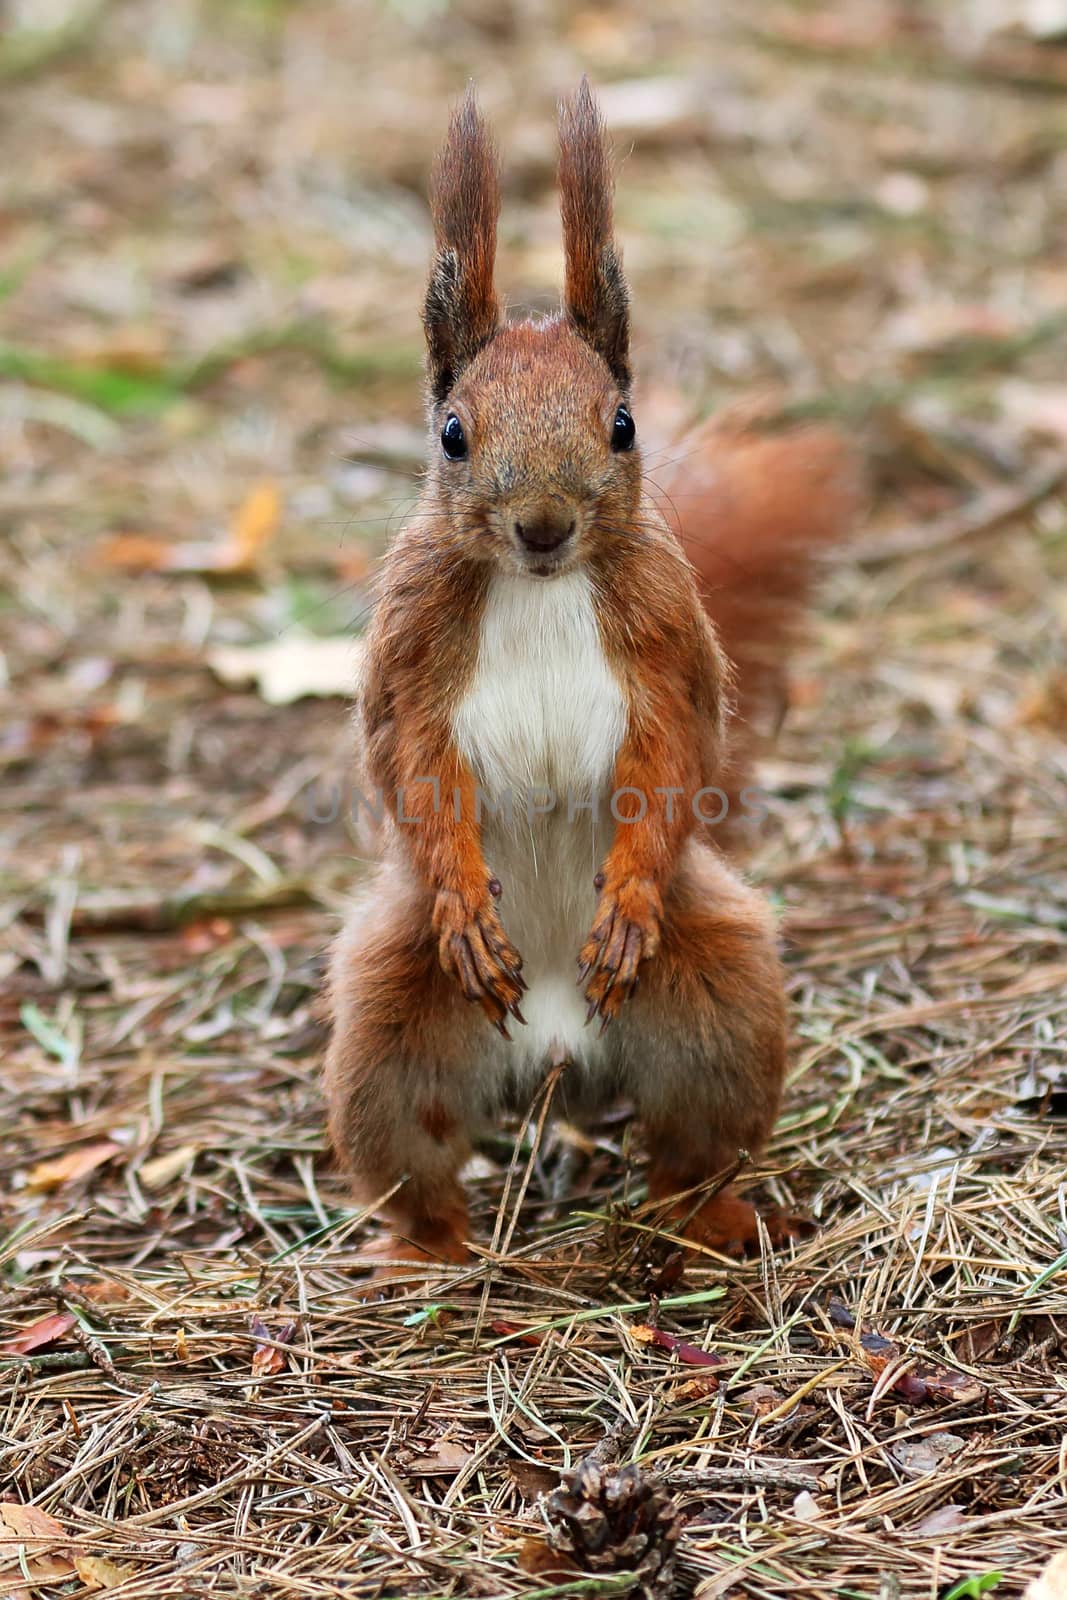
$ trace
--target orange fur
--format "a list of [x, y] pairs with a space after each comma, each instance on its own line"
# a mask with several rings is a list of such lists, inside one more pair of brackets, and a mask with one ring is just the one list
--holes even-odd
[[449, 133], [435, 165], [431, 186], [436, 252], [424, 307], [431, 395], [438, 400], [447, 393], [460, 370], [493, 335], [501, 315], [493, 281], [497, 221], [500, 203], [496, 156], [487, 128], [479, 115], [471, 90], [452, 117]]
[[[737, 795], [752, 779], [752, 764], [760, 748], [777, 728], [787, 702], [786, 667], [803, 635], [821, 557], [845, 539], [857, 515], [860, 487], [856, 463], [839, 435], [824, 425], [806, 424], [774, 429], [755, 408], [739, 407], [692, 430], [670, 448], [668, 464], [650, 474], [653, 498], [677, 535], [697, 575], [699, 591], [733, 671], [736, 688], [736, 713], [721, 785], [730, 797], [731, 815], [738, 814]], [[717, 838], [737, 842], [737, 831], [727, 826]]]
[[[699, 595], [691, 558], [740, 679], [743, 705], [770, 681], [746, 676], [758, 653], [749, 629], [764, 630], [776, 672], [795, 609], [777, 570], [795, 528], [798, 558], [820, 539], [770, 494], [757, 495], [759, 448], [727, 449], [710, 433], [698, 440], [696, 477], [673, 479], [675, 496], [714, 471], [711, 506], [684, 511], [681, 544], [647, 491], [638, 449], [615, 448], [615, 424], [629, 386], [627, 294], [611, 229], [611, 174], [599, 117], [586, 85], [562, 112], [560, 177], [567, 269], [562, 316], [499, 327], [492, 272], [497, 190], [491, 143], [470, 97], [454, 118], [433, 187], [437, 247], [426, 303], [431, 429], [429, 466], [420, 503], [386, 558], [360, 693], [361, 758], [368, 780], [398, 802], [383, 828], [383, 860], [358, 897], [332, 958], [329, 1000], [334, 1028], [325, 1068], [331, 1138], [365, 1203], [383, 1199], [404, 1249], [414, 1260], [462, 1260], [468, 1223], [458, 1172], [480, 1123], [509, 1101], [523, 1104], [559, 1052], [573, 1057], [560, 1089], [571, 1111], [626, 1093], [647, 1125], [651, 1195], [666, 1202], [764, 1145], [776, 1114], [785, 1068], [785, 1001], [773, 923], [766, 904], [705, 841], [689, 797], [724, 780], [731, 669]], [[479, 815], [480, 776], [498, 761], [581, 785], [607, 780], [620, 804], [602, 850], [596, 821], [579, 835], [569, 819], [498, 827]], [[688, 1218], [693, 1237], [718, 1247], [755, 1232], [750, 1207], [719, 1195]], [[563, 983], [577, 981], [601, 1028], [576, 1035]], [[462, 427], [463, 455], [444, 454], [436, 438], [449, 418]], [[551, 653], [576, 662], [561, 701]], [[530, 1058], [523, 1006], [547, 1040]], [[511, 627], [542, 629], [515, 648]], [[733, 554], [737, 534], [747, 569], [739, 580]], [[485, 659], [488, 639], [508, 660]]]
[[577, 329], [601, 355], [623, 392], [629, 388], [629, 297], [613, 232], [611, 162], [602, 122], [585, 78], [575, 95], [560, 107], [560, 148], [559, 181], [565, 260], [564, 306]]

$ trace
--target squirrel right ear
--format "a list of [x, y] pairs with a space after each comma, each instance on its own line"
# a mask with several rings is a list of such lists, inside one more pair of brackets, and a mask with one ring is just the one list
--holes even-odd
[[443, 400], [468, 362], [491, 339], [499, 324], [500, 310], [494, 287], [496, 232], [500, 203], [497, 158], [489, 131], [478, 111], [472, 87], [452, 116], [448, 135], [435, 163], [431, 187], [431, 204], [435, 233], [435, 254], [424, 304], [423, 321], [427, 340], [430, 389], [435, 402]]
[[613, 183], [606, 131], [585, 77], [574, 96], [560, 105], [560, 149], [559, 182], [565, 256], [565, 307], [567, 316], [584, 339], [604, 358], [621, 390], [627, 392], [631, 379], [629, 360], [629, 295], [613, 233]]

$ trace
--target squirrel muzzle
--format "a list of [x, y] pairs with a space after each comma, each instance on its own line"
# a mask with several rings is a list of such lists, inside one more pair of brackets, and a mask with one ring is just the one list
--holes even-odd
[[531, 508], [512, 518], [512, 532], [520, 553], [528, 558], [536, 570], [551, 560], [554, 565], [562, 558], [575, 535], [577, 520], [573, 511], [565, 507], [548, 507]]

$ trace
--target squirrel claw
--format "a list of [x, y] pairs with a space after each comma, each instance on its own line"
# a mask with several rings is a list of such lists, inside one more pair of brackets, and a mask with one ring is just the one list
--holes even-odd
[[511, 1042], [511, 1036], [503, 1019], [495, 1020], [494, 1025], [505, 1040]]

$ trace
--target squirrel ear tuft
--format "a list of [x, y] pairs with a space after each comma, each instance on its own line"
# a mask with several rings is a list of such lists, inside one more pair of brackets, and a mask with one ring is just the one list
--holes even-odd
[[431, 186], [431, 205], [435, 234], [435, 253], [424, 304], [423, 319], [427, 342], [429, 380], [433, 401], [442, 401], [473, 356], [491, 339], [499, 323], [500, 310], [494, 287], [496, 232], [500, 203], [497, 157], [490, 133], [479, 113], [471, 87], [451, 117], [448, 134], [435, 163]]
[[629, 295], [613, 233], [613, 183], [609, 148], [600, 114], [584, 76], [575, 95], [561, 104], [559, 181], [565, 257], [565, 312], [579, 333], [604, 359], [624, 393], [632, 380], [629, 362]]

